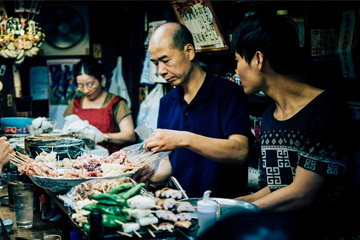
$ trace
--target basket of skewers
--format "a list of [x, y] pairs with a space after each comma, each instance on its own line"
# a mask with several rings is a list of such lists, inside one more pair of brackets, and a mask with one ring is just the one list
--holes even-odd
[[167, 155], [162, 153], [145, 152], [142, 150], [127, 150], [122, 149], [107, 156], [101, 156], [89, 154], [83, 154], [75, 158], [67, 158], [59, 159], [56, 152], [37, 152], [34, 158], [28, 156], [20, 153], [12, 154], [11, 163], [18, 167], [18, 171], [26, 173], [34, 183], [40, 187], [56, 193], [64, 193], [68, 191], [73, 187], [83, 182], [95, 179], [113, 179], [126, 177], [130, 177], [139, 169], [147, 165], [155, 167]]
[[92, 180], [81, 184], [75, 187], [66, 194], [58, 196], [72, 209], [71, 218], [86, 235], [88, 235], [91, 227], [89, 219], [92, 211], [99, 211], [101, 214], [101, 226], [105, 237], [154, 238], [175, 235], [180, 228], [183, 231], [193, 231], [198, 228], [197, 219], [194, 218], [195, 208], [188, 202], [182, 200], [184, 196], [181, 191], [169, 188], [164, 188], [157, 191], [154, 194], [144, 189], [145, 184], [141, 183], [138, 184], [129, 178], [121, 180]]

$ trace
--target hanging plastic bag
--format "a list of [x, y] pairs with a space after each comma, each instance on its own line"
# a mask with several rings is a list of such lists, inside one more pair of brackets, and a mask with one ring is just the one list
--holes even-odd
[[160, 100], [164, 95], [163, 89], [163, 85], [161, 84], [157, 84], [148, 95], [140, 105], [140, 107], [137, 119], [137, 125], [142, 125], [140, 124], [146, 123], [150, 128], [155, 129], [157, 128], [157, 121], [159, 108]]
[[127, 87], [124, 80], [122, 72], [122, 58], [120, 55], [118, 58], [117, 65], [113, 71], [113, 76], [112, 74], [111, 82], [109, 90], [109, 92], [114, 94], [120, 96], [126, 100], [128, 108], [131, 109], [131, 101], [130, 97], [128, 93]]

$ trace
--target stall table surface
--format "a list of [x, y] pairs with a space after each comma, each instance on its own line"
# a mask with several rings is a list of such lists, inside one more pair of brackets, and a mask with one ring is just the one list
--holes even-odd
[[[12, 219], [14, 222], [11, 233], [9, 235], [11, 240], [15, 240], [18, 238], [32, 240], [43, 240], [43, 231], [50, 229], [58, 229], [62, 230], [62, 240], [66, 240], [70, 239], [70, 230], [76, 230], [82, 233], [79, 229], [70, 218], [69, 215], [68, 208], [64, 206], [63, 202], [59, 199], [55, 193], [45, 190], [45, 191], [57, 205], [61, 209], [62, 219], [58, 222], [53, 222], [46, 220], [41, 220], [41, 214], [39, 210], [34, 210], [34, 220], [33, 227], [29, 229], [25, 229], [17, 228], [16, 224], [16, 220], [15, 211], [10, 210], [10, 206], [4, 206], [0, 205], [0, 216], [2, 220], [8, 219]], [[197, 231], [190, 233], [182, 233], [178, 231], [176, 235], [168, 236], [157, 236], [156, 238], [150, 237], [154, 240], [176, 240], [193, 239]], [[132, 239], [119, 235], [115, 236], [105, 236], [101, 239]], [[4, 189], [0, 189], [0, 196], [8, 194], [7, 185], [4, 185]], [[84, 235], [84, 239], [89, 239], [89, 236]], [[150, 239], [144, 236], [142, 239]], [[1, 240], [3, 236], [0, 236]]]
[[[33, 227], [29, 229], [17, 228], [16, 224], [16, 220], [15, 211], [10, 210], [10, 206], [0, 205], [0, 216], [2, 220], [8, 219], [12, 219], [14, 223], [12, 227], [12, 231], [9, 234], [11, 240], [18, 238], [33, 240], [39, 239], [43, 239], [43, 231], [50, 229], [58, 229], [62, 230], [63, 234], [63, 239], [69, 239], [69, 233], [72, 228], [71, 227], [66, 218], [63, 217], [59, 222], [52, 222], [48, 220], [42, 220], [40, 211], [35, 209], [34, 214], [34, 218]], [[7, 185], [3, 185], [3, 187], [0, 191], [0, 196], [8, 194]], [[0, 239], [4, 238], [0, 235]]]

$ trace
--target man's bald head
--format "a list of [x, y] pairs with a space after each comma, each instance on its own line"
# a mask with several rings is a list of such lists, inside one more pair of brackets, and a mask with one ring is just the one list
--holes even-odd
[[175, 22], [169, 22], [159, 26], [154, 32], [151, 37], [150, 42], [152, 41], [156, 41], [157, 42], [161, 40], [167, 39], [169, 42], [169, 46], [173, 48], [175, 48], [181, 51], [182, 51], [187, 44], [191, 44], [195, 47], [192, 35], [190, 31], [182, 24]]

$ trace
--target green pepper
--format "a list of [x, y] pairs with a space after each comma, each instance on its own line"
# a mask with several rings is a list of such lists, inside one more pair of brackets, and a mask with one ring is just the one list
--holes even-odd
[[96, 209], [97, 203], [93, 203], [85, 205], [81, 208], [88, 211], [92, 211], [92, 210]]
[[123, 214], [122, 209], [122, 207], [117, 205], [106, 205], [98, 203], [92, 203], [94, 204], [90, 204], [83, 206], [82, 210], [83, 209], [89, 211], [98, 210], [102, 213], [104, 214], [108, 214], [115, 215]]
[[122, 198], [119, 196], [115, 194], [96, 194], [98, 195], [93, 195], [89, 198], [92, 199], [97, 200], [99, 203], [107, 205], [117, 205], [124, 206], [126, 205], [126, 201]]
[[89, 233], [90, 231], [90, 224], [86, 223], [84, 225], [83, 223], [83, 228], [86, 233]]
[[126, 183], [124, 183], [118, 186], [113, 188], [108, 191], [108, 194], [117, 194], [125, 190], [129, 189], [133, 187], [133, 184], [130, 182]]
[[116, 215], [102, 214], [102, 223], [104, 227], [117, 227], [123, 225], [115, 221], [126, 222], [126, 218], [122, 215]]
[[90, 196], [90, 199], [93, 199], [98, 201], [99, 203], [109, 205], [118, 205], [117, 198], [108, 194], [98, 194]]
[[133, 196], [137, 195], [145, 185], [145, 183], [140, 183], [136, 185], [130, 189], [126, 191], [119, 194], [117, 195], [124, 199], [126, 200], [132, 197]]
[[120, 194], [111, 194], [109, 195], [116, 199], [116, 201], [118, 205], [125, 206], [126, 204], [126, 200], [120, 196], [122, 195]]

